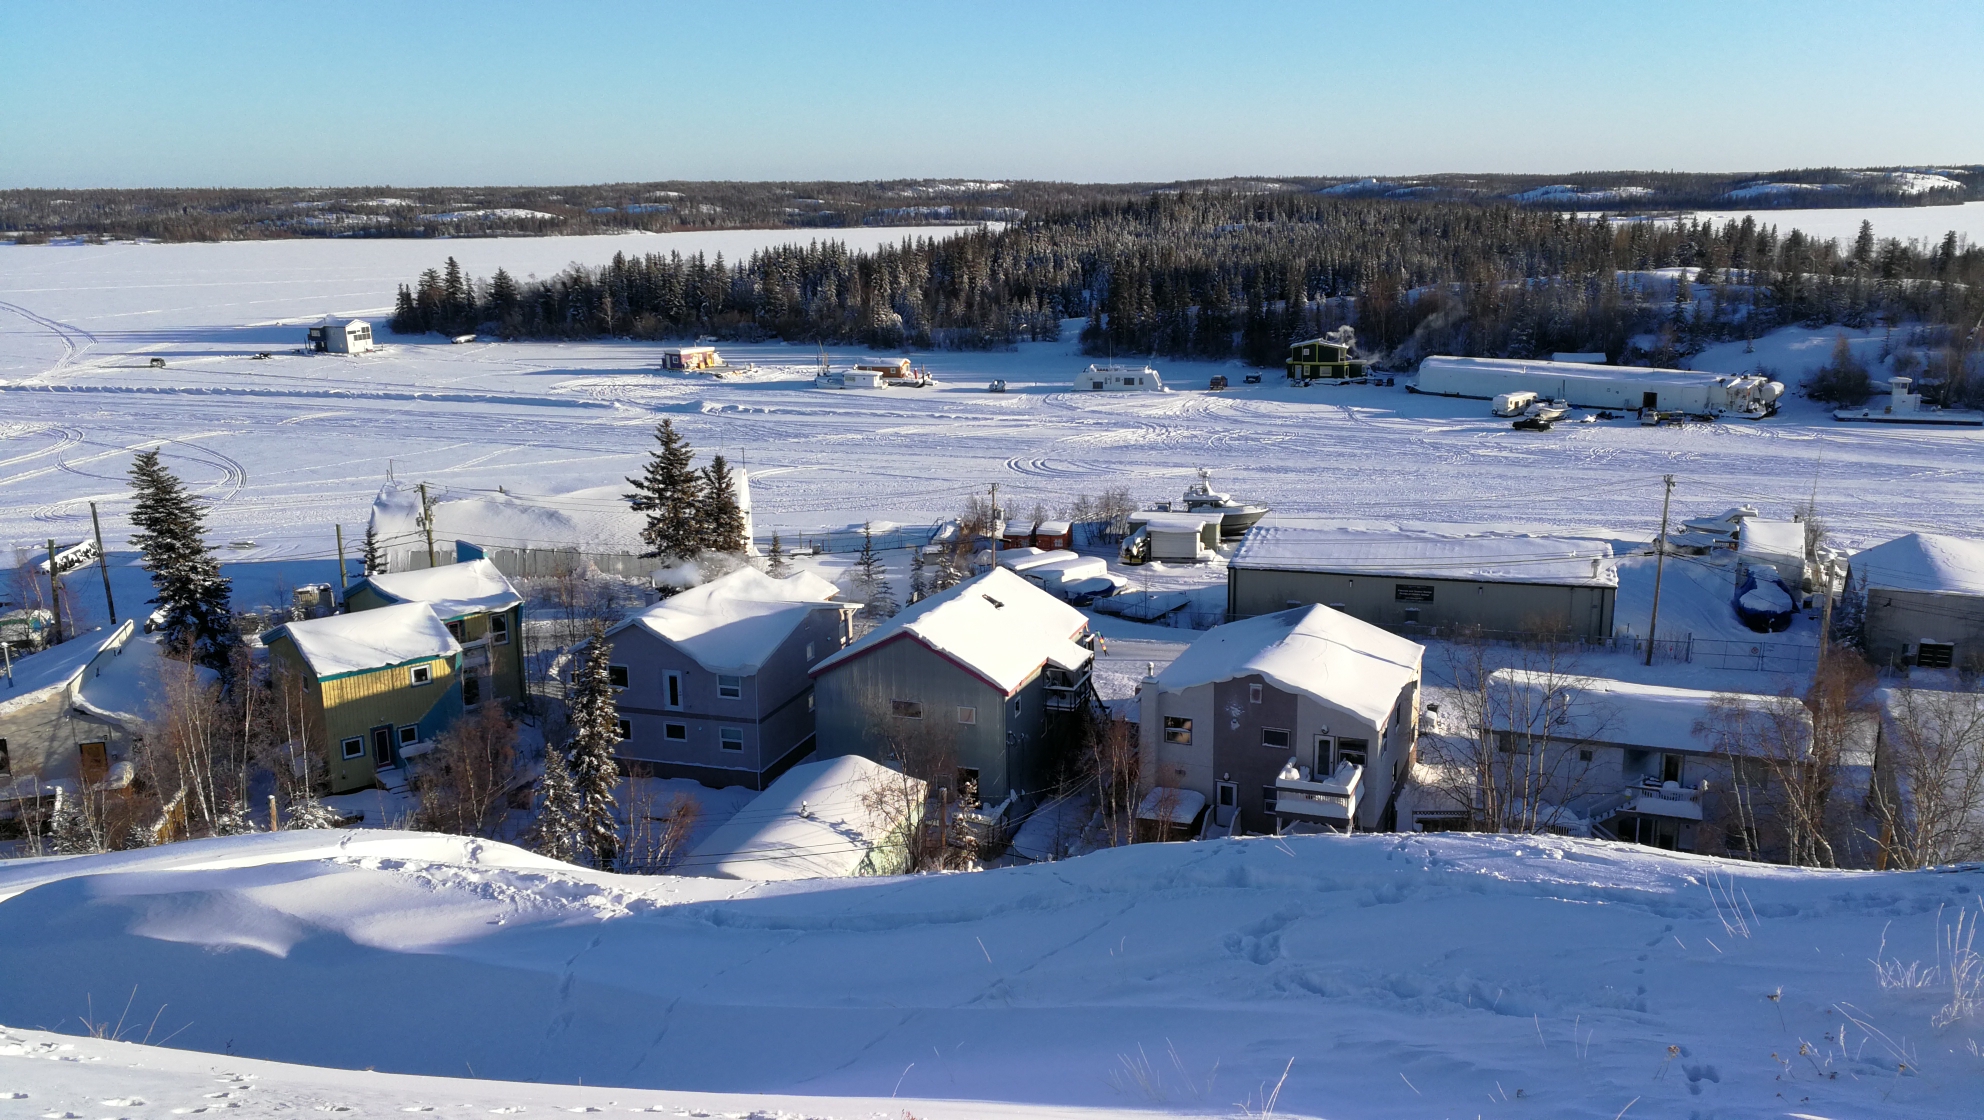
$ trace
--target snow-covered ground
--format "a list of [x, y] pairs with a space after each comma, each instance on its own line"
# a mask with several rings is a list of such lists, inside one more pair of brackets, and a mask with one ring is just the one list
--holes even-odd
[[[493, 843], [410, 833], [266, 833], [127, 853], [0, 864], [0, 1116], [162, 1116], [197, 1108], [447, 1111], [705, 1110], [730, 1115], [1015, 1115], [1004, 1103], [1256, 1115], [1278, 1081], [1277, 1113], [1334, 1117], [1973, 1116], [1984, 1091], [1983, 1021], [1974, 1012], [1935, 1026], [1950, 992], [1882, 985], [1874, 960], [1934, 966], [1936, 938], [1980, 903], [1980, 872], [1844, 873], [1769, 868], [1596, 842], [1452, 835], [1268, 838], [1118, 849], [1065, 862], [971, 874], [767, 885], [587, 873]], [[29, 1027], [84, 1034], [83, 1019], [206, 1055], [195, 1057], [29, 1033]], [[264, 1066], [267, 1060], [378, 1074]]]
[[[1984, 240], [1984, 201], [1957, 204], [1899, 207], [1740, 210], [1695, 211], [1688, 214], [1691, 219], [1721, 223], [1752, 218], [1759, 226], [1776, 226], [1782, 234], [1796, 228], [1820, 240], [1834, 239], [1848, 245], [1857, 235], [1862, 221], [1871, 221], [1876, 238], [1937, 243], [1951, 230], [1972, 245]], [[1671, 221], [1672, 215], [1649, 215], [1646, 220]], [[1624, 220], [1636, 220], [1634, 215], [1626, 215]]]

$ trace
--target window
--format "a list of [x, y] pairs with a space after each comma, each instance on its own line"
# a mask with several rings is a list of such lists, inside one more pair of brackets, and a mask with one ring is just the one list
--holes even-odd
[[1263, 812], [1273, 815], [1277, 812], [1277, 787], [1271, 784], [1262, 787]]
[[609, 665], [608, 669], [609, 685], [615, 689], [625, 689], [629, 687], [630, 678], [628, 667], [623, 665]]
[[493, 644], [507, 644], [510, 639], [510, 630], [509, 619], [507, 615], [498, 614], [490, 617], [489, 621], [490, 633]]
[[664, 738], [670, 741], [686, 742], [688, 738], [688, 729], [686, 724], [674, 722], [664, 723]]
[[1415, 624], [1421, 622], [1421, 615], [1420, 608], [1414, 607], [1404, 609], [1404, 622], [1411, 624]]
[[975, 706], [958, 706], [957, 711], [957, 720], [958, 724], [975, 725], [977, 721], [977, 710]]
[[418, 741], [418, 727], [411, 725], [398, 727], [398, 740], [401, 746], [412, 745]]
[[737, 699], [742, 697], [742, 678], [739, 676], [718, 674], [717, 679], [717, 691], [720, 698]]
[[1012, 704], [1012, 713], [1014, 717], [1019, 717], [1022, 713], [1022, 698], [1018, 696], [1014, 696]]
[[1950, 668], [1954, 662], [1954, 645], [1949, 643], [1940, 643], [1924, 641], [1919, 643], [1916, 662], [1919, 667], [1930, 668]]
[[622, 719], [616, 721], [616, 729], [618, 738], [623, 741], [632, 739], [632, 726], [629, 720]]
[[1164, 717], [1164, 740], [1170, 743], [1188, 745], [1192, 743], [1192, 720], [1184, 717]]
[[1262, 746], [1273, 749], [1285, 750], [1290, 746], [1291, 738], [1290, 733], [1287, 729], [1267, 728], [1262, 728]]
[[812, 642], [808, 642], [805, 647], [805, 658], [809, 662], [815, 658], [815, 644]]
[[815, 695], [809, 690], [806, 699], [807, 712], [813, 712], [815, 709]]
[[341, 754], [343, 759], [349, 760], [361, 757], [364, 752], [364, 742], [362, 738], [345, 738], [341, 743]]
[[1670, 781], [1680, 783], [1682, 776], [1682, 756], [1675, 754], [1666, 754], [1662, 755], [1661, 780], [1665, 782]]
[[482, 702], [480, 676], [473, 669], [464, 669], [461, 679], [463, 702], [465, 708], [475, 708]]
[[664, 707], [678, 710], [683, 707], [683, 674], [679, 671], [665, 671], [664, 678]]
[[890, 703], [892, 715], [899, 718], [914, 719], [923, 719], [923, 710], [920, 702], [904, 700], [896, 700], [892, 699]]
[[431, 665], [416, 665], [409, 668], [409, 681], [412, 686], [421, 686], [430, 683], [432, 676], [432, 670]]
[[1130, 377], [1124, 377], [1122, 380], [1123, 384], [1127, 386], [1135, 384], [1135, 380]]
[[444, 623], [448, 631], [458, 642], [465, 640], [464, 623], [460, 620], [454, 620]]
[[742, 751], [744, 747], [744, 738], [742, 728], [725, 727], [719, 729], [719, 741], [721, 749], [728, 751]]
[[1253, 704], [1258, 704], [1262, 702], [1263, 688], [1261, 684], [1257, 683], [1250, 683], [1248, 687], [1249, 689], [1249, 702]]
[[1589, 748], [1580, 748], [1578, 752], [1579, 762], [1589, 763], [1594, 760], [1594, 751]]
[[1369, 745], [1367, 740], [1344, 738], [1340, 738], [1337, 743], [1337, 757], [1339, 762], [1349, 762], [1360, 767], [1366, 765]]

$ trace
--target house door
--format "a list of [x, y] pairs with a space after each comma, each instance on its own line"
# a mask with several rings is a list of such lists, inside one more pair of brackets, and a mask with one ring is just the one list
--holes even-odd
[[370, 733], [375, 769], [392, 766], [393, 726], [383, 725], [372, 729]]
[[107, 775], [108, 769], [107, 744], [103, 742], [88, 742], [79, 744], [80, 768], [80, 775], [84, 785], [91, 785], [103, 781]]
[[1332, 772], [1333, 764], [1333, 742], [1330, 736], [1318, 735], [1315, 739], [1312, 773], [1320, 780]]
[[1237, 805], [1237, 783], [1226, 781], [1216, 782], [1216, 791], [1214, 821], [1215, 825], [1226, 829], [1232, 825]]
[[1643, 392], [1642, 407], [1644, 409], [1652, 410], [1657, 409], [1658, 394], [1655, 392]]

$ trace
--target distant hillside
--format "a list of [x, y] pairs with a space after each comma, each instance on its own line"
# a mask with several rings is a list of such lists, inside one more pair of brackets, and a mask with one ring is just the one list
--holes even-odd
[[33, 242], [55, 237], [132, 238], [191, 241], [318, 237], [532, 236], [722, 228], [809, 228], [1016, 221], [1043, 210], [1189, 191], [1254, 195], [1319, 194], [1329, 196], [1510, 204], [1539, 209], [1623, 212], [1728, 208], [1918, 206], [1984, 199], [1984, 164], [1947, 167], [1810, 169], [1722, 174], [1623, 171], [1548, 175], [1236, 178], [1155, 183], [1094, 184], [936, 179], [855, 182], [661, 182], [552, 187], [185, 189], [0, 191], [0, 236]]

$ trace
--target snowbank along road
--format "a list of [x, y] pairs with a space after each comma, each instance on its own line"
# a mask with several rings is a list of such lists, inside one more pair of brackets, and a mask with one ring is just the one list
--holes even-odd
[[[543, 495], [611, 484], [636, 469], [659, 419], [671, 416], [702, 451], [723, 451], [752, 468], [760, 527], [810, 528], [873, 519], [924, 521], [954, 512], [964, 496], [995, 482], [1018, 511], [1123, 484], [1140, 500], [1176, 497], [1200, 465], [1213, 468], [1222, 489], [1274, 504], [1278, 517], [1507, 523], [1653, 534], [1664, 473], [1680, 476], [1676, 510], [1692, 516], [1750, 500], [1781, 516], [1815, 491], [1842, 544], [1868, 544], [1917, 527], [1960, 531], [1984, 515], [1984, 432], [1836, 424], [1802, 399], [1772, 420], [1644, 429], [1627, 419], [1525, 434], [1487, 416], [1487, 403], [1411, 396], [1398, 387], [1290, 388], [1270, 369], [1259, 386], [1242, 385], [1239, 367], [1160, 362], [1172, 394], [1068, 392], [1073, 375], [1089, 363], [1072, 341], [1022, 345], [1017, 352], [921, 354], [943, 383], [935, 389], [815, 390], [816, 349], [773, 345], [723, 347], [732, 363], [756, 363], [758, 372], [721, 381], [658, 372], [658, 346], [632, 343], [450, 345], [440, 338], [400, 339], [382, 329], [395, 286], [454, 253], [472, 274], [551, 272], [572, 258], [598, 264], [616, 251], [742, 251], [793, 236], [777, 232], [443, 242], [308, 241], [182, 245], [0, 246], [0, 540], [82, 539], [91, 499], [102, 505], [112, 549], [125, 537], [126, 469], [134, 449], [154, 446], [214, 506], [209, 524], [237, 557], [330, 556], [332, 523], [356, 530], [383, 480], [428, 480], [441, 493], [488, 489]], [[1730, 373], [1769, 364], [1790, 383], [1826, 359], [1837, 331], [1785, 329], [1756, 344], [1713, 347], [1695, 366]], [[375, 316], [383, 351], [355, 357], [299, 354], [307, 325], [331, 313]], [[1846, 331], [1863, 357], [1878, 363], [1880, 338]], [[839, 231], [866, 245], [913, 231]], [[1235, 388], [1208, 393], [1208, 377], [1223, 371]], [[829, 359], [844, 364], [862, 352], [836, 349]], [[997, 378], [1013, 391], [984, 391]]]
[[[1278, 1083], [1277, 1112], [1321, 1116], [1613, 1116], [1628, 1105], [1650, 1116], [1973, 1117], [1984, 1090], [1976, 987], [1884, 985], [1880, 977], [1935, 966], [1938, 940], [1980, 909], [1981, 872], [1859, 873], [1797, 871], [1568, 839], [1451, 835], [1270, 838], [1122, 848], [1072, 861], [976, 874], [764, 885], [589, 873], [494, 843], [415, 833], [273, 833], [0, 867], [0, 1023], [80, 1033], [84, 1017], [212, 1055], [402, 1073], [714, 1093], [870, 1098], [899, 1096], [1026, 1104], [1257, 1113]], [[19, 1035], [0, 1045], [0, 1091], [70, 1092], [97, 1084], [84, 1066], [23, 1081], [19, 1059], [51, 1040]], [[408, 1104], [494, 1099], [492, 1088], [468, 1086]]]

